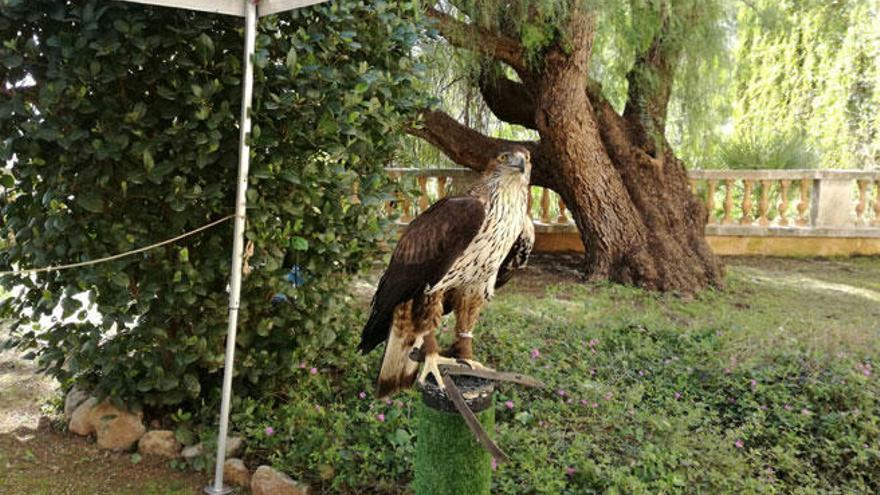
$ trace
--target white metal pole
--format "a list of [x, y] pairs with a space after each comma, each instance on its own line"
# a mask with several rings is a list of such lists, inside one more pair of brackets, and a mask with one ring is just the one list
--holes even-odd
[[257, 9], [256, 2], [252, 0], [245, 0], [245, 25], [244, 70], [240, 126], [240, 141], [238, 174], [234, 226], [233, 251], [231, 266], [231, 274], [229, 300], [229, 312], [219, 428], [214, 481], [213, 485], [205, 488], [205, 492], [211, 495], [221, 495], [230, 493], [231, 489], [223, 485], [223, 475], [228, 427], [238, 315], [239, 309], [243, 260], [246, 196], [249, 162], [249, 146], [246, 140], [251, 130], [251, 120], [250, 113], [253, 91], [253, 56], [255, 52], [255, 46], [257, 22]]

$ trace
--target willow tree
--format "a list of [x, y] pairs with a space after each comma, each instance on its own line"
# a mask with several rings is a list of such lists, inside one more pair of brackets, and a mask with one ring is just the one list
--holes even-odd
[[[480, 171], [499, 148], [516, 142], [532, 150], [533, 184], [550, 188], [560, 194], [573, 215], [586, 250], [585, 271], [591, 279], [609, 279], [653, 289], [689, 292], [722, 284], [722, 268], [703, 237], [706, 211], [690, 190], [686, 170], [664, 137], [669, 101], [678, 69], [693, 57], [689, 49], [719, 18], [712, 2], [685, 0], [613, 2], [601, 3], [581, 0], [487, 1], [440, 1], [427, 11], [444, 43], [478, 60], [479, 72], [474, 82], [486, 105], [499, 120], [533, 130], [538, 139], [515, 141], [493, 138], [461, 122], [439, 108], [424, 111], [422, 123], [411, 132], [437, 147], [456, 163]], [[619, 78], [613, 68], [627, 65]]]
[[757, 0], [739, 7], [736, 57], [734, 118], [737, 135], [764, 137], [797, 133], [804, 134], [822, 156], [822, 166], [829, 168], [870, 168], [880, 165], [880, 22], [880, 4], [872, 0], [851, 0], [835, 2], [804, 0], [780, 2], [773, 0]]

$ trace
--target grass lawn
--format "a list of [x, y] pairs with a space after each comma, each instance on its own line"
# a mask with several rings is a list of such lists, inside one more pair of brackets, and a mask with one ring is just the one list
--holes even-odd
[[686, 301], [618, 286], [587, 286], [525, 277], [489, 308], [480, 324], [479, 352], [494, 365], [529, 372], [551, 384], [553, 397], [510, 389], [498, 401], [512, 400], [514, 408], [499, 407], [499, 442], [515, 452], [516, 462], [499, 473], [497, 492], [584, 493], [878, 493], [880, 462], [878, 386], [871, 367], [880, 355], [880, 260], [862, 258], [847, 260], [728, 259], [727, 290]]
[[[522, 371], [544, 380], [550, 388], [538, 392], [502, 385], [497, 396], [495, 441], [510, 454], [513, 462], [497, 467], [492, 492], [496, 494], [673, 493], [877, 493], [880, 489], [880, 389], [875, 372], [880, 349], [880, 259], [833, 260], [728, 259], [727, 288], [721, 292], [707, 292], [690, 301], [619, 286], [579, 284], [574, 267], [558, 258], [543, 258], [499, 293], [484, 313], [476, 332], [477, 357], [500, 369]], [[320, 493], [408, 493], [414, 441], [416, 392], [404, 393], [389, 403], [358, 397], [362, 390], [370, 391], [380, 352], [361, 357], [354, 354], [333, 357], [345, 367], [309, 362], [288, 392], [275, 398], [237, 402], [233, 407], [233, 427], [250, 439], [245, 459], [250, 467], [265, 461], [311, 484]], [[46, 441], [53, 460], [37, 462], [43, 451], [0, 433], [0, 493], [132, 493], [122, 484], [117, 491], [101, 490], [108, 473], [124, 478], [136, 471], [155, 494], [188, 494], [205, 481], [203, 475], [188, 479], [160, 466], [134, 467], [127, 455], [106, 455], [100, 469], [78, 469], [83, 442], [51, 434]], [[0, 365], [0, 395], [18, 398], [19, 381], [2, 381], [6, 370]], [[348, 338], [353, 347], [359, 327]]]

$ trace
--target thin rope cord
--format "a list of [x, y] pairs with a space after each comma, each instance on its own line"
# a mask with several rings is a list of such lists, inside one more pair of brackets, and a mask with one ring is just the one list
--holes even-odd
[[8, 271], [4, 271], [0, 272], [0, 276], [15, 275], [23, 275], [53, 271], [59, 271], [79, 267], [93, 265], [110, 261], [147, 251], [165, 245], [170, 244], [215, 226], [228, 220], [236, 216], [232, 214], [212, 222], [185, 233], [172, 238], [130, 251], [93, 260], [61, 265], [39, 268]]

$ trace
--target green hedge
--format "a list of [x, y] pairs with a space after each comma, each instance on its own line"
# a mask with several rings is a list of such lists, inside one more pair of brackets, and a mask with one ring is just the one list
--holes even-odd
[[[108, 1], [7, 0], [0, 5], [0, 82], [14, 86], [0, 102], [0, 163], [14, 158], [14, 185], [2, 204], [1, 238], [15, 239], [0, 255], [0, 268], [42, 266], [93, 259], [166, 239], [232, 213], [236, 174], [243, 34], [239, 18]], [[403, 127], [421, 103], [417, 89], [421, 68], [411, 52], [419, 32], [417, 1], [339, 1], [261, 20], [257, 43], [251, 180], [246, 238], [255, 244], [251, 275], [244, 280], [237, 359], [237, 391], [271, 390], [290, 376], [299, 361], [321, 353], [332, 362], [339, 330], [340, 292], [349, 274], [365, 266], [390, 230], [378, 213], [391, 187], [382, 167], [392, 158]], [[24, 285], [23, 295], [3, 302], [2, 312], [16, 319], [11, 344], [33, 351], [39, 362], [57, 377], [90, 380], [101, 392], [139, 404], [163, 406], [202, 401], [216, 389], [223, 358], [232, 227], [227, 223], [172, 245], [98, 266], [40, 275], [32, 279], [4, 277], [3, 286]], [[84, 320], [86, 308], [70, 296], [86, 291], [103, 319], [97, 326]], [[41, 327], [33, 325], [59, 305], [73, 322], [54, 321]], [[302, 267], [304, 285], [296, 289], [284, 279], [292, 264]], [[281, 292], [287, 301], [271, 302]]]

